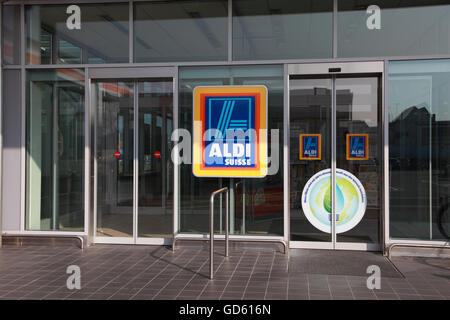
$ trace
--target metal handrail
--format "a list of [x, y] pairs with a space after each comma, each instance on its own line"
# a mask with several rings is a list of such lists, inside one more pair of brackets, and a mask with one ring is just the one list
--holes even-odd
[[210, 218], [210, 279], [213, 280], [214, 274], [214, 199], [217, 194], [226, 193], [226, 205], [225, 228], [225, 256], [228, 257], [229, 253], [229, 193], [228, 186], [220, 189], [213, 192], [210, 197], [210, 208], [209, 212]]
[[0, 233], [0, 237], [2, 237], [3, 242], [8, 238], [15, 238], [16, 243], [22, 243], [22, 239], [25, 238], [35, 238], [39, 240], [46, 239], [52, 239], [53, 241], [58, 238], [73, 239], [77, 240], [79, 245], [80, 249], [85, 249], [87, 246], [84, 236], [76, 235], [61, 235], [57, 234], [49, 235], [27, 234], [9, 233], [8, 233], [4, 233], [2, 236]]
[[450, 246], [446, 244], [442, 246], [438, 245], [419, 244], [405, 243], [394, 243], [387, 246], [387, 256], [390, 261], [392, 257], [392, 249], [395, 247], [404, 247], [419, 248], [438, 249], [450, 249]]

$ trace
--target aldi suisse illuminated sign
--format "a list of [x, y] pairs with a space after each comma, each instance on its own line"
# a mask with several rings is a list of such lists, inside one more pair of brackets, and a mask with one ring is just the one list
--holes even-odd
[[193, 174], [198, 177], [264, 177], [267, 173], [267, 88], [263, 86], [222, 86], [218, 87], [198, 87], [194, 88], [193, 137]]

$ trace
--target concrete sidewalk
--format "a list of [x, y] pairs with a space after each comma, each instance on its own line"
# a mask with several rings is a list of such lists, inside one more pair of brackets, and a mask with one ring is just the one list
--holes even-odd
[[[209, 281], [209, 251], [203, 247], [180, 248], [174, 254], [169, 248], [152, 246], [96, 245], [82, 251], [72, 247], [43, 247], [37, 246], [17, 247], [7, 246], [0, 249], [0, 299], [234, 299], [250, 299], [254, 300], [275, 299], [450, 299], [450, 259], [406, 257], [393, 257], [393, 264], [379, 253], [363, 252], [290, 249], [290, 257], [274, 250], [249, 248], [232, 248], [229, 259], [224, 257], [220, 245], [216, 249], [216, 275], [213, 281]], [[381, 271], [381, 289], [369, 290], [366, 283], [369, 275], [365, 272], [369, 265], [378, 265]], [[69, 276], [66, 272], [69, 265], [79, 266], [81, 271], [81, 290], [69, 290], [66, 283]]]

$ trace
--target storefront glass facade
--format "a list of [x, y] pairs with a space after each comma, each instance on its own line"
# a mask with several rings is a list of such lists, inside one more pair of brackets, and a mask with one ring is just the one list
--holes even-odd
[[389, 63], [389, 119], [390, 169], [390, 234], [396, 238], [411, 238], [433, 240], [446, 240], [449, 236], [448, 222], [445, 218], [449, 206], [448, 197], [450, 146], [449, 141], [450, 133], [449, 129], [450, 111], [449, 105], [450, 99], [450, 60], [440, 60], [398, 61]]
[[[180, 1], [108, 1], [104, 3], [80, 2], [73, 7], [57, 1], [4, 3], [2, 12], [3, 110], [4, 158], [2, 178], [17, 182], [3, 192], [3, 229], [10, 232], [65, 232], [100, 237], [167, 239], [179, 234], [200, 238], [209, 231], [208, 208], [210, 193], [224, 186], [230, 189], [231, 234], [237, 238], [264, 238], [303, 243], [354, 243], [385, 244], [399, 240], [449, 241], [448, 168], [449, 148], [446, 125], [450, 112], [450, 4], [446, 1], [334, 1], [184, 0]], [[174, 164], [172, 156], [177, 140], [173, 133], [177, 128], [184, 130], [190, 146], [192, 130], [193, 89], [198, 86], [232, 86], [265, 85], [268, 90], [268, 136], [269, 174], [263, 179], [198, 178], [193, 175], [190, 161]], [[330, 229], [319, 231], [306, 217], [301, 196], [309, 179], [321, 171], [331, 169], [330, 183], [339, 168], [358, 178], [366, 192], [365, 216], [352, 230], [340, 233], [329, 220]], [[322, 156], [314, 161], [300, 158], [299, 137], [308, 134], [321, 136]], [[349, 136], [358, 134], [366, 138], [369, 154], [361, 160], [354, 160], [346, 154]], [[223, 198], [218, 197], [215, 210], [215, 232], [223, 233]], [[337, 194], [331, 192], [323, 203], [327, 210], [338, 210]], [[145, 68], [174, 70], [168, 73], [144, 73]], [[192, 154], [186, 149], [182, 157], [188, 161]], [[118, 69], [124, 76], [111, 77]]]

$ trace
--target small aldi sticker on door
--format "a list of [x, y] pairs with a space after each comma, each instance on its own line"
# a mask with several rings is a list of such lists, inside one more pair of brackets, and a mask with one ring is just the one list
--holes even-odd
[[300, 149], [299, 147], [300, 152], [299, 156], [300, 160], [321, 160], [321, 134], [300, 134]]
[[346, 139], [347, 143], [346, 150], [346, 160], [369, 160], [369, 138], [368, 134], [347, 134]]

